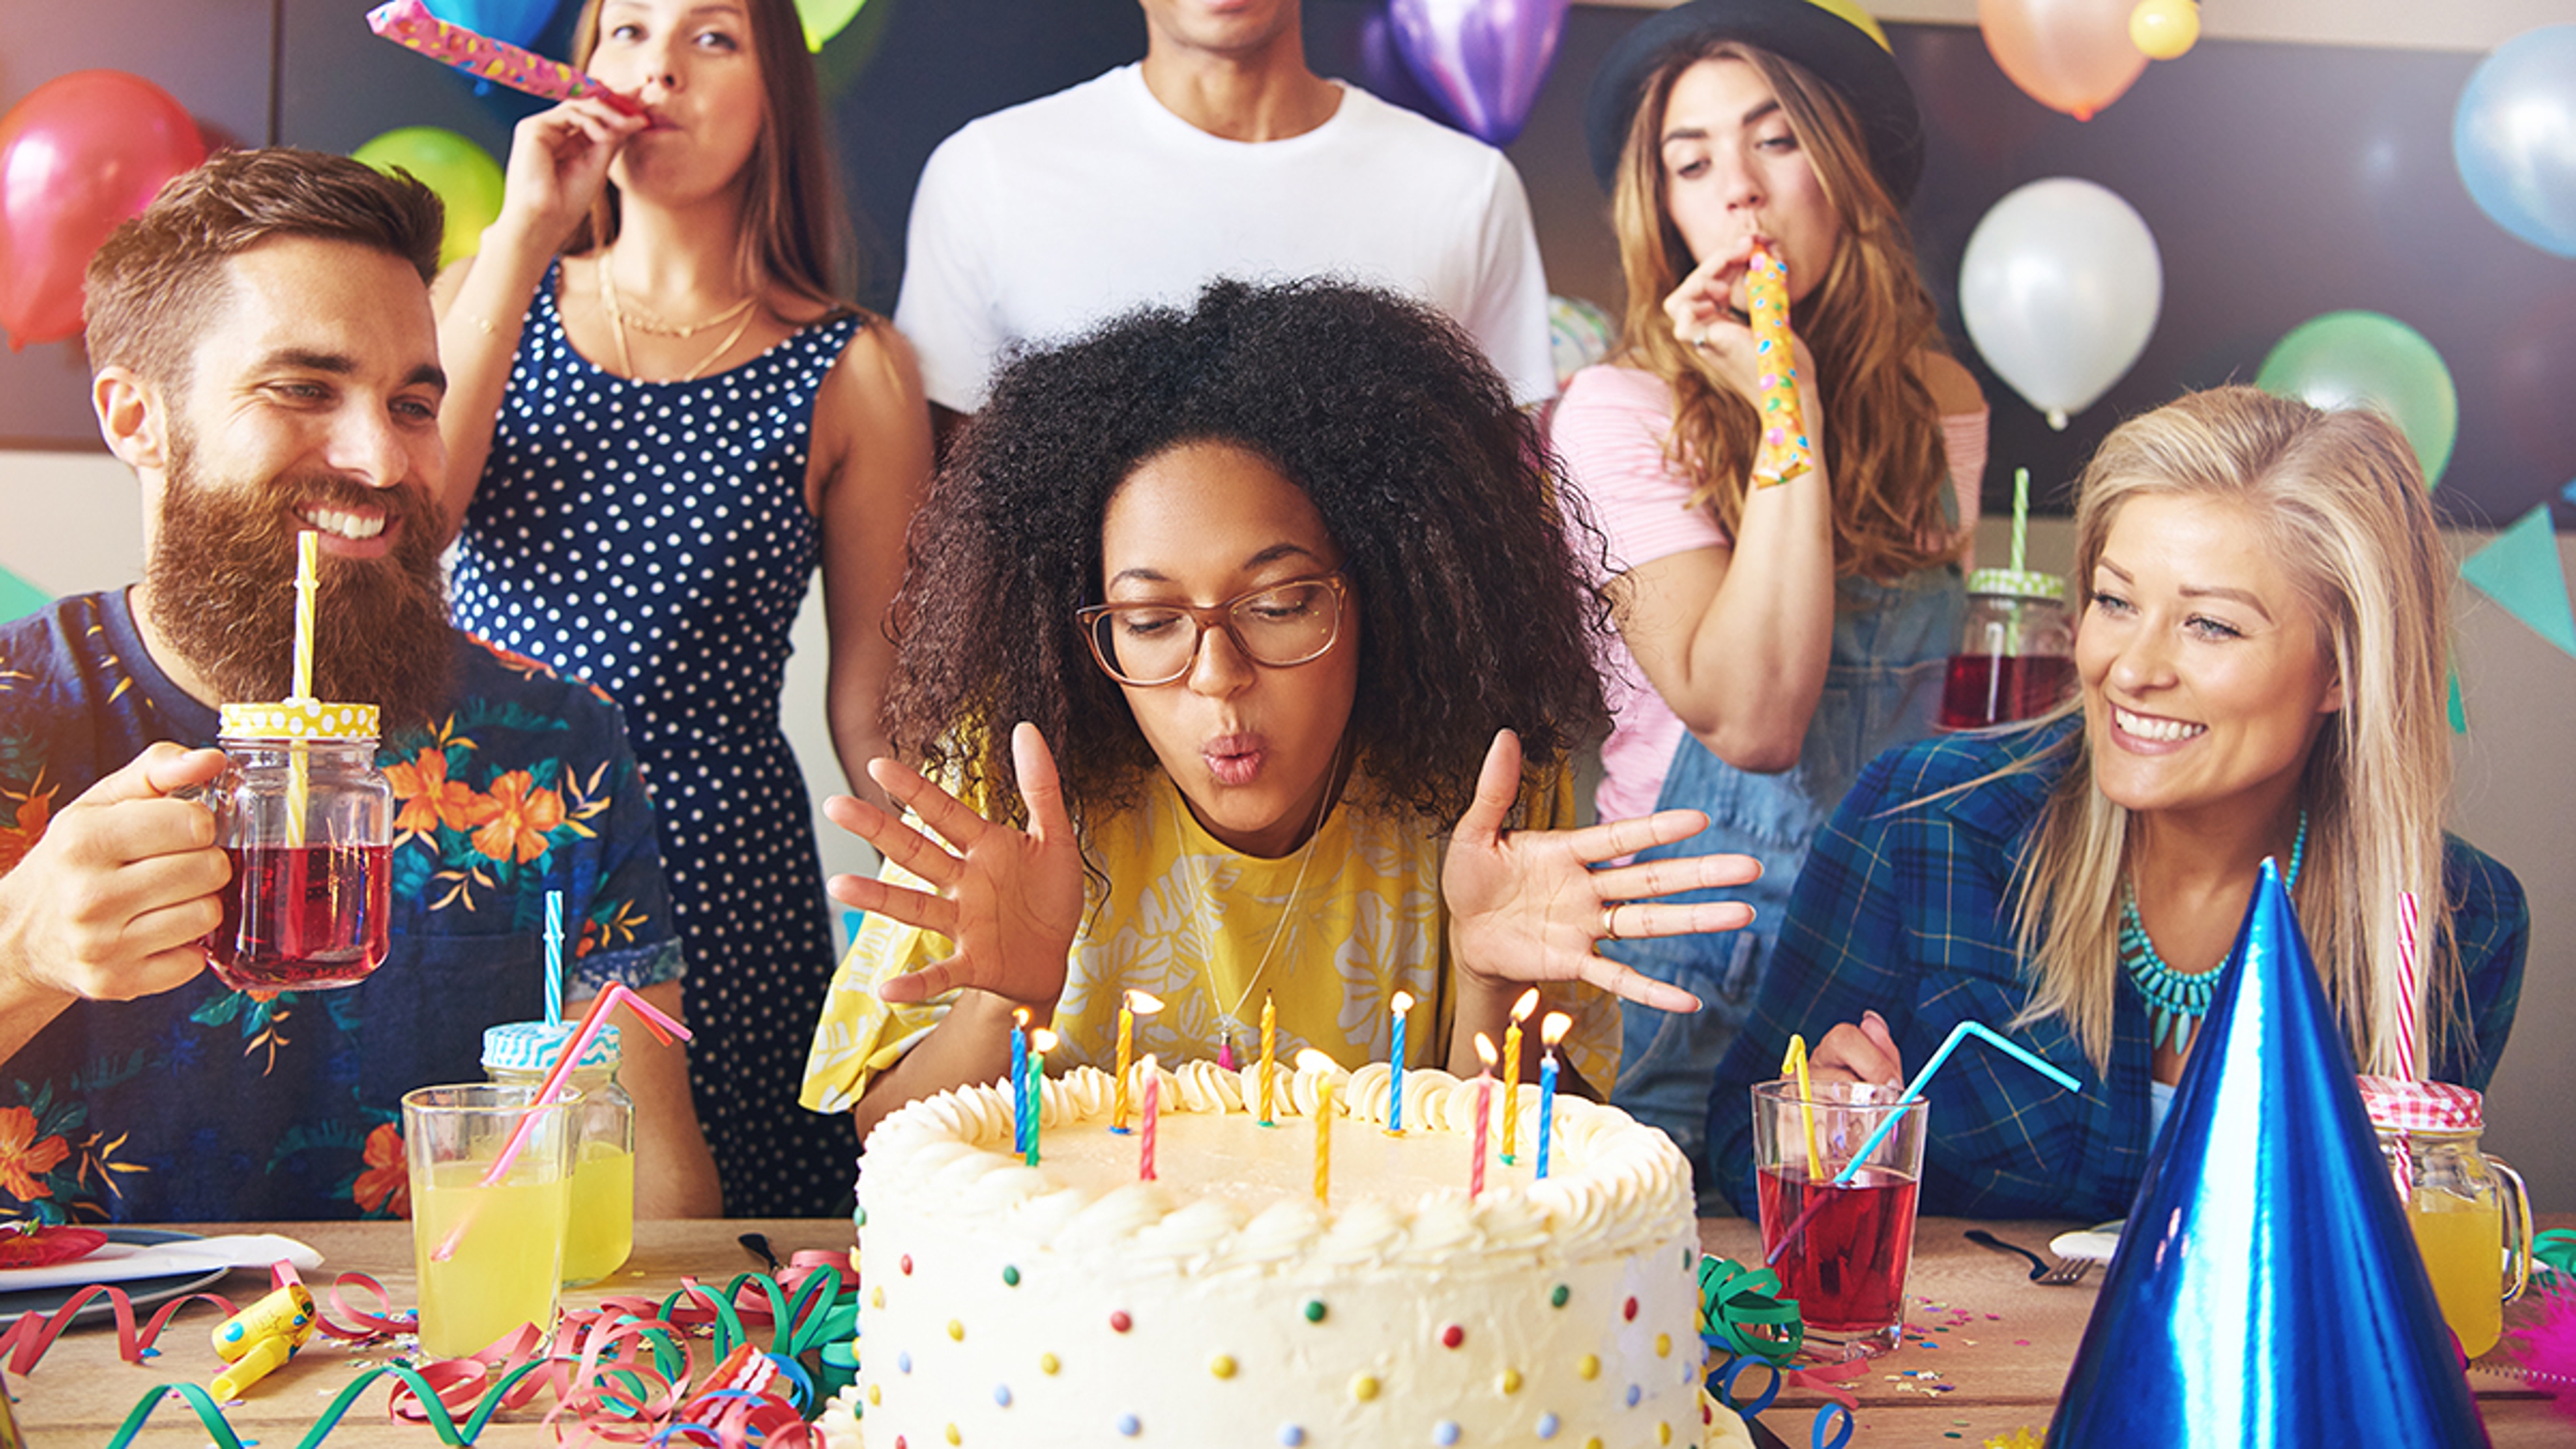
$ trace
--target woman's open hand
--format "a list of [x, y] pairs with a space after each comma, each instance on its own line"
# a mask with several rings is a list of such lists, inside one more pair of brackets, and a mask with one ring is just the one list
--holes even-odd
[[1051, 1010], [1065, 983], [1068, 956], [1083, 906], [1082, 861], [1051, 753], [1035, 726], [1022, 722], [1012, 736], [1014, 765], [1030, 823], [1027, 832], [989, 821], [940, 787], [890, 759], [870, 760], [868, 774], [940, 838], [935, 841], [879, 807], [841, 795], [826, 802], [827, 817], [873, 844], [887, 859], [935, 887], [935, 895], [852, 874], [833, 877], [828, 887], [836, 900], [948, 938], [955, 949], [948, 958], [878, 983], [879, 998], [894, 1003], [919, 1002], [960, 987], [976, 988], [1018, 1003]]
[[1697, 1010], [1696, 997], [1596, 953], [1603, 938], [1662, 936], [1742, 928], [1753, 920], [1752, 908], [1740, 903], [1646, 904], [1642, 901], [1680, 891], [1747, 884], [1760, 876], [1761, 866], [1748, 855], [1717, 855], [1657, 860], [1598, 870], [1599, 863], [1691, 837], [1706, 828], [1706, 818], [1697, 811], [1677, 810], [1570, 831], [1505, 830], [1520, 785], [1521, 751], [1514, 733], [1499, 732], [1481, 770], [1473, 803], [1454, 829], [1442, 876], [1459, 969], [1495, 981], [1582, 980], [1640, 1004], [1667, 1010]]

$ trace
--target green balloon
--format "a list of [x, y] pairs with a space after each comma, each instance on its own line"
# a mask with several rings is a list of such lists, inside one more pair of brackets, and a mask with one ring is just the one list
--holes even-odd
[[504, 171], [486, 150], [457, 133], [439, 127], [411, 126], [389, 131], [370, 140], [352, 153], [354, 158], [389, 174], [398, 167], [429, 187], [445, 205], [445, 221], [439, 261], [442, 267], [478, 250], [482, 231], [498, 218], [504, 192]]
[[2298, 398], [2322, 409], [2375, 406], [2397, 424], [2415, 451], [2429, 487], [2437, 484], [2452, 454], [2458, 423], [2458, 398], [2455, 384], [2440, 354], [2419, 332], [2389, 316], [2369, 311], [2349, 310], [2323, 314], [2297, 326], [2275, 345], [2260, 369], [2256, 385], [2276, 395]]

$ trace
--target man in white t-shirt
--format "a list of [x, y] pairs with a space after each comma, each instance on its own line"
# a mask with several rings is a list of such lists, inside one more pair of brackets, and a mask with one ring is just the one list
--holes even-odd
[[1401, 290], [1437, 305], [1475, 337], [1521, 403], [1554, 395], [1543, 272], [1520, 179], [1499, 151], [1306, 68], [1298, 0], [1141, 0], [1151, 39], [1143, 62], [975, 121], [947, 139], [928, 160], [913, 203], [897, 322], [918, 352], [930, 401], [955, 414], [980, 409], [994, 364], [1011, 344], [1063, 339], [1146, 302], [1188, 303], [1207, 280], [1226, 275], [1264, 282], [1327, 274]]

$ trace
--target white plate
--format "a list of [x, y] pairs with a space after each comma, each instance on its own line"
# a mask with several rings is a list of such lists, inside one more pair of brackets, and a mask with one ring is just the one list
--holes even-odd
[[[138, 1328], [142, 1309], [211, 1286], [230, 1270], [219, 1266], [209, 1271], [140, 1278], [117, 1284], [138, 1311]], [[27, 1312], [50, 1313], [65, 1304], [79, 1285], [0, 1292], [0, 1327], [6, 1327]], [[200, 1235], [163, 1230], [111, 1226], [105, 1230], [111, 1243], [154, 1245], [196, 1240]], [[94, 1296], [74, 1317], [75, 1323], [112, 1318], [113, 1304], [103, 1296]]]
[[2124, 1221], [2117, 1220], [2098, 1224], [2085, 1230], [2062, 1233], [2051, 1240], [2050, 1249], [2060, 1259], [2081, 1259], [2107, 1263], [2117, 1249]]

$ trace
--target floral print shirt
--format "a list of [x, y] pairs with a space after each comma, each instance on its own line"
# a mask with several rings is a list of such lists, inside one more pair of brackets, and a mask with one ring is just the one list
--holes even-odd
[[[398, 1099], [418, 1085], [481, 1080], [480, 1035], [487, 1025], [542, 1017], [545, 895], [564, 891], [567, 995], [578, 1002], [616, 980], [638, 987], [677, 978], [682, 970], [648, 803], [615, 705], [594, 690], [459, 633], [454, 685], [444, 714], [383, 741], [378, 760], [395, 796], [390, 955], [369, 980], [348, 989], [270, 994], [229, 990], [209, 971], [171, 992], [127, 1002], [77, 1002], [0, 1068], [0, 1213], [51, 1221], [299, 1220], [406, 1215], [408, 1202]], [[0, 874], [14, 868], [56, 812], [156, 741], [214, 745], [217, 713], [180, 690], [151, 661], [122, 592], [72, 596], [0, 629]]]

